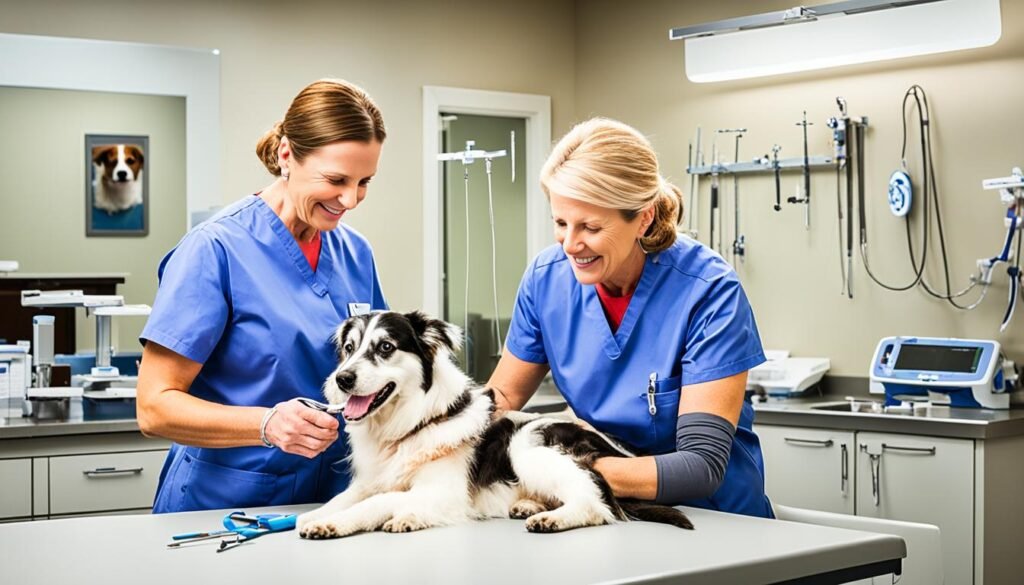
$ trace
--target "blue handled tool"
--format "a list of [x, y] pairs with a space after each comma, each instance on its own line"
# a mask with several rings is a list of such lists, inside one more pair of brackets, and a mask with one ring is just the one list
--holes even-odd
[[262, 514], [254, 516], [249, 516], [243, 511], [234, 511], [224, 516], [222, 523], [224, 530], [185, 533], [172, 536], [173, 541], [167, 545], [168, 549], [200, 541], [222, 538], [221, 542], [217, 552], [228, 550], [248, 541], [270, 533], [287, 531], [295, 528], [297, 515], [293, 514], [286, 515], [278, 514]]

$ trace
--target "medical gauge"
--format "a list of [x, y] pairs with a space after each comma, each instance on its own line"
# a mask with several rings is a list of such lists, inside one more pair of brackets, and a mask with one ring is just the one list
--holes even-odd
[[[469, 208], [470, 204], [469, 189], [469, 166], [479, 159], [484, 161], [487, 180], [487, 187], [491, 245], [492, 296], [493, 296], [495, 346], [497, 355], [501, 354], [503, 342], [500, 330], [500, 316], [498, 303], [496, 250], [496, 232], [494, 212], [492, 174], [492, 159], [506, 156], [509, 152], [505, 150], [488, 151], [475, 149], [475, 141], [469, 140], [466, 144], [465, 150], [451, 153], [443, 153], [436, 155], [439, 162], [459, 161], [463, 164], [464, 172], [465, 224], [467, 242], [470, 231]], [[467, 244], [466, 252], [464, 303], [464, 318], [463, 325], [468, 328], [469, 285], [470, 269], [470, 248]], [[514, 149], [514, 132], [512, 138], [512, 144]]]
[[885, 404], [889, 406], [900, 404], [900, 397], [928, 397], [932, 403], [956, 407], [1002, 409], [1009, 408], [1009, 393], [1012, 389], [1005, 378], [1004, 369], [1005, 362], [998, 342], [991, 340], [977, 340], [899, 336], [883, 338], [878, 344], [870, 368], [871, 393], [886, 394]]
[[899, 170], [892, 173], [889, 180], [888, 187], [888, 202], [890, 209], [895, 216], [899, 217], [903, 217], [907, 215], [911, 208], [913, 191], [910, 177], [905, 171]]

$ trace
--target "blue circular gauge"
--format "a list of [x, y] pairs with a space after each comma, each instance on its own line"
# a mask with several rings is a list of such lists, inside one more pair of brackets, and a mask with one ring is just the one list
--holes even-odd
[[908, 174], [903, 171], [894, 171], [891, 176], [888, 185], [888, 203], [893, 214], [898, 217], [902, 217], [907, 215], [911, 208], [913, 190], [911, 180]]

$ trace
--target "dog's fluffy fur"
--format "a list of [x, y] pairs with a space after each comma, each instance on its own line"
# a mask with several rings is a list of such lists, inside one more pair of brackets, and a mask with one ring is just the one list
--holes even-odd
[[95, 169], [94, 194], [94, 207], [106, 211], [110, 214], [124, 211], [142, 203], [142, 179], [144, 164], [144, 155], [140, 147], [129, 144], [113, 144], [94, 147], [92, 154]]
[[507, 517], [524, 519], [530, 532], [554, 532], [630, 519], [646, 520], [693, 528], [683, 513], [671, 507], [615, 498], [606, 480], [592, 468], [597, 457], [623, 455], [602, 436], [565, 419], [511, 412], [494, 421], [494, 393], [476, 385], [454, 364], [453, 355], [461, 342], [461, 332], [454, 326], [417, 313], [384, 312], [350, 318], [335, 333], [341, 363], [325, 383], [324, 392], [330, 404], [345, 405], [344, 415], [352, 452], [350, 462], [353, 477], [349, 488], [323, 506], [298, 517], [298, 533], [305, 538], [335, 538], [366, 531], [404, 532], [486, 518]]

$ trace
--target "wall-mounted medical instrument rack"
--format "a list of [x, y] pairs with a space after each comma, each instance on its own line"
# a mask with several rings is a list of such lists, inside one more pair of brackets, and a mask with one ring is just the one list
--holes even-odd
[[[710, 175], [761, 173], [772, 173], [777, 169], [775, 164], [768, 156], [748, 162], [726, 163], [689, 167], [685, 170], [688, 174], [701, 176]], [[820, 155], [809, 157], [808, 166], [812, 169], [835, 169], [835, 159], [831, 156]], [[805, 162], [803, 157], [793, 157], [795, 158], [779, 159], [777, 167], [780, 171], [803, 170]]]

